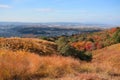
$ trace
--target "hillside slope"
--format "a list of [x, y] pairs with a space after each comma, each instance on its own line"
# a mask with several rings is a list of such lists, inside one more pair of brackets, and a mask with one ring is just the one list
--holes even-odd
[[[77, 59], [77, 60], [73, 58], [69, 57], [57, 56], [39, 56], [42, 55], [48, 55], [55, 54], [58, 52], [56, 51], [57, 45], [53, 42], [51, 42], [39, 39], [31, 38], [0, 38], [0, 67], [1, 71], [0, 74], [0, 78], [4, 78], [1, 80], [6, 80], [6, 79], [10, 80], [18, 78], [18, 79], [21, 78], [20, 80], [22, 80], [22, 78], [26, 80], [33, 80], [37, 79], [48, 80], [72, 80], [120, 80], [120, 43], [118, 44], [116, 44], [106, 47], [105, 48], [92, 51], [93, 55], [93, 58], [91, 62], [82, 61]], [[36, 53], [38, 54], [33, 54]], [[44, 78], [46, 79], [41, 79]]]
[[52, 78], [60, 78], [67, 75], [76, 75], [74, 74], [79, 73], [79, 68], [80, 64], [79, 61], [74, 59], [70, 57], [54, 56], [41, 56], [33, 53], [22, 51], [14, 51], [14, 52], [10, 50], [2, 49], [0, 49], [0, 80], [43, 80], [42, 78], [49, 78], [44, 80], [56, 80], [58, 79], [49, 79]]
[[114, 59], [120, 59], [120, 42], [119, 44], [111, 45], [113, 46], [105, 47], [105, 48], [93, 51], [93, 59], [94, 57], [93, 61], [102, 61], [100, 62], [105, 61], [110, 61]]
[[[93, 55], [92, 66], [94, 66], [94, 68], [96, 68], [98, 72], [103, 72], [109, 76], [111, 76], [112, 79], [113, 77], [113, 79], [114, 80], [120, 80], [120, 42], [119, 44], [111, 45], [113, 46], [105, 47], [105, 48], [93, 51]], [[116, 79], [114, 79], [114, 78], [118, 78]]]
[[2, 48], [9, 49], [15, 51], [20, 50], [27, 51], [35, 53], [42, 55], [49, 55], [54, 54], [58, 51], [56, 51], [57, 45], [55, 43], [43, 40], [39, 39], [31, 38], [0, 38], [0, 48], [4, 49]]

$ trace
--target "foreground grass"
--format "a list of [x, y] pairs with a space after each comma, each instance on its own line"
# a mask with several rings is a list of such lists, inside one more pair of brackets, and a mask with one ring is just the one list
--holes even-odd
[[55, 56], [40, 56], [36, 54], [28, 52], [22, 51], [14, 51], [14, 52], [10, 50], [3, 49], [1, 50], [0, 51], [0, 80], [118, 80], [120, 79], [119, 74], [119, 64], [117, 64], [117, 67], [114, 67], [107, 63], [101, 62], [102, 63], [94, 62], [94, 59], [93, 61], [88, 63], [89, 62], [82, 62], [78, 60], [76, 60], [70, 57]]
[[16, 80], [28, 80], [36, 78], [48, 77], [53, 78], [58, 78], [64, 76], [68, 74], [77, 74], [78, 72], [78, 66], [80, 66], [80, 65], [79, 61], [73, 59], [69, 57], [64, 58], [66, 57], [56, 56], [45, 56], [47, 57], [40, 56], [36, 54], [28, 53], [29, 52], [19, 51], [15, 52], [8, 50], [0, 50], [0, 80], [11, 80], [15, 79]]

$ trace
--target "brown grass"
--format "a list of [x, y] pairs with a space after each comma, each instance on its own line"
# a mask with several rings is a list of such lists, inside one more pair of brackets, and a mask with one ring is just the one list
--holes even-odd
[[109, 80], [119, 80], [120, 78], [120, 44], [117, 44], [110, 46], [103, 49], [93, 51], [93, 59], [91, 63], [86, 65], [89, 65], [90, 70], [93, 72], [98, 73], [100, 77], [107, 78]]
[[[47, 55], [50, 54], [54, 54], [56, 51], [55, 52], [56, 44], [54, 44], [54, 43], [42, 40], [29, 38], [0, 38], [0, 80], [37, 80], [35, 79], [40, 80], [120, 80], [120, 44], [113, 45], [109, 47], [106, 47], [106, 48], [93, 51], [93, 58], [92, 62], [85, 62], [73, 59], [74, 58], [69, 57], [55, 56], [56, 55], [48, 56], [41, 56], [37, 54], [32, 53], [32, 52], [39, 53], [39, 51], [40, 51]], [[55, 51], [53, 53], [52, 52], [52, 51]], [[47, 50], [48, 48], [48, 52]]]
[[93, 52], [94, 56], [93, 59], [94, 57], [93, 61], [94, 63], [98, 63], [99, 61], [99, 64], [104, 65], [102, 66], [106, 66], [104, 67], [108, 69], [109, 68], [110, 68], [110, 72], [114, 73], [115, 71], [115, 73], [120, 75], [120, 68], [119, 70], [120, 66], [120, 44], [115, 44], [117, 45], [113, 45], [109, 47], [103, 48], [105, 49], [97, 50]]
[[32, 52], [42, 55], [48, 55], [55, 54], [58, 52], [56, 51], [57, 45], [55, 43], [43, 40], [39, 39], [29, 38], [0, 38], [0, 48], [9, 49], [14, 51], [21, 50]]
[[55, 56], [45, 56], [47, 57], [43, 56], [40, 56], [36, 54], [27, 52], [21, 51], [14, 52], [9, 50], [0, 50], [0, 80], [11, 80], [15, 79], [26, 80], [33, 80], [34, 78], [37, 79], [37, 78], [39, 79], [43, 77], [56, 78], [62, 77], [69, 74], [77, 74], [79, 69], [78, 70], [78, 66], [80, 66], [80, 65], [79, 61], [73, 59], [69, 57]]
[[120, 44], [117, 44], [110, 46], [103, 49], [101, 49], [93, 51], [93, 58], [92, 62], [81, 62], [81, 64], [79, 68], [79, 70], [80, 74], [76, 76], [72, 76], [72, 77], [70, 76], [62, 78], [61, 80], [120, 80]]

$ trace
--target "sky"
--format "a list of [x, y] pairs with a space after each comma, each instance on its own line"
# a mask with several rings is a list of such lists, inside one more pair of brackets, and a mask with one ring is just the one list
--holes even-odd
[[98, 23], [115, 24], [120, 24], [120, 0], [0, 0], [0, 21], [15, 22], [73, 22], [90, 23]]

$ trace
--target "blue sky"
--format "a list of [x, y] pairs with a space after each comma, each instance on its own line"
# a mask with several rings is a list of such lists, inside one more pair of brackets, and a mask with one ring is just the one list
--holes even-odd
[[19, 22], [82, 22], [87, 23], [89, 22], [94, 23], [98, 23], [115, 24], [120, 24], [120, 0], [0, 0], [0, 21], [4, 21]]

